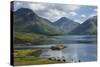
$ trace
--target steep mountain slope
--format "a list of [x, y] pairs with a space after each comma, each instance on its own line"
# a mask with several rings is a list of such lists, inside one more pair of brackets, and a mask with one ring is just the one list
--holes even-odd
[[36, 14], [30, 9], [26, 8], [21, 8], [17, 10], [18, 11], [13, 12], [14, 22], [13, 20], [14, 25], [13, 23], [14, 27], [14, 31], [21, 32], [34, 33], [39, 34], [52, 35], [61, 34], [61, 32], [54, 26], [53, 25], [50, 21], [41, 17], [40, 17]]
[[91, 35], [95, 34], [93, 35], [97, 34], [97, 16], [94, 16], [88, 19], [83, 23], [79, 26], [70, 32], [69, 34], [75, 34], [78, 35], [76, 34], [80, 35], [78, 34], [83, 35]]
[[80, 24], [76, 22], [75, 22], [72, 20], [65, 17], [63, 17], [61, 18], [55, 22], [54, 23], [55, 27], [56, 26], [65, 33], [67, 33], [71, 31], [71, 30], [75, 28]]

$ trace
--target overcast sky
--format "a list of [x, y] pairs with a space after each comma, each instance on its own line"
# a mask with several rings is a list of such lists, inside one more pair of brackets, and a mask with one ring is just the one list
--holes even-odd
[[28, 8], [32, 9], [35, 13], [42, 17], [43, 17], [53, 22], [56, 21], [62, 17], [66, 17], [71, 19], [77, 22], [82, 23], [83, 22], [90, 17], [97, 15], [97, 7], [95, 6], [87, 6], [83, 5], [85, 6], [81, 5], [73, 5], [69, 4], [71, 5], [67, 4], [61, 4], [47, 3], [42, 3], [28, 2], [21, 1], [17, 1], [15, 2], [14, 3], [14, 11], [15, 11], [20, 8]]

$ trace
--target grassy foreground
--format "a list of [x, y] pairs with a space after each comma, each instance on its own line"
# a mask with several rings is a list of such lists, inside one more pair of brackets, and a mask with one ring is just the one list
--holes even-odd
[[41, 48], [36, 48], [38, 49], [35, 48], [33, 49], [26, 49], [20, 50], [14, 49], [14, 64], [15, 66], [28, 65], [33, 65], [42, 64], [46, 64], [59, 63], [64, 63], [62, 61], [50, 60], [47, 58], [43, 58], [39, 56], [41, 52]]
[[46, 40], [48, 37], [44, 35], [41, 35], [33, 33], [29, 33], [19, 32], [15, 32], [14, 35], [14, 43], [30, 43], [39, 41]]

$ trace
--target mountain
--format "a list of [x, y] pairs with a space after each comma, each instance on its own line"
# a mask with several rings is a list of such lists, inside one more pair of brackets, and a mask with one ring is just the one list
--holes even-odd
[[17, 31], [18, 32], [22, 32], [33, 33], [47, 35], [54, 35], [61, 34], [60, 30], [55, 27], [50, 21], [41, 17], [40, 17], [30, 9], [26, 8], [21, 8], [19, 9], [14, 12], [12, 12], [13, 16], [13, 21], [14, 25], [13, 23], [15, 33]]
[[55, 22], [54, 21], [54, 25], [64, 32], [64, 33], [68, 33], [69, 32], [73, 29], [77, 27], [79, 24], [80, 23], [75, 22], [72, 20], [68, 18], [64, 17], [61, 18]]
[[97, 34], [97, 16], [94, 16], [88, 19], [83, 23], [76, 28], [72, 30], [69, 34], [80, 35], [93, 35]]

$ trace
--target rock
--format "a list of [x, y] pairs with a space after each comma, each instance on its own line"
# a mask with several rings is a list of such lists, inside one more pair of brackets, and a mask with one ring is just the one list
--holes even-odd
[[26, 46], [31, 46], [33, 44], [31, 43], [25, 43]]
[[60, 50], [65, 48], [67, 47], [61, 44], [59, 45], [53, 46], [49, 49], [56, 50]]

